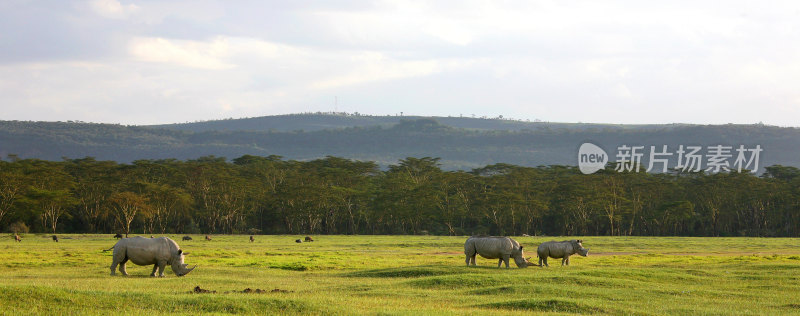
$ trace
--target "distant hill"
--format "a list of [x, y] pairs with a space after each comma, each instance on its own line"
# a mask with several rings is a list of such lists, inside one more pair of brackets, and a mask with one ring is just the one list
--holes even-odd
[[340, 129], [350, 127], [369, 127], [374, 126], [389, 127], [403, 121], [425, 119], [434, 119], [440, 124], [451, 127], [468, 129], [517, 131], [529, 129], [552, 128], [567, 128], [577, 130], [596, 128], [609, 128], [616, 129], [657, 127], [662, 125], [624, 125], [602, 124], [564, 123], [536, 122], [482, 118], [458, 117], [389, 116], [376, 116], [337, 114], [292, 114], [284, 115], [249, 118], [220, 120], [201, 122], [158, 125], [152, 125], [147, 127], [196, 132], [219, 131], [254, 131], [275, 132], [314, 131]]
[[778, 164], [800, 167], [800, 129], [757, 125], [625, 125], [533, 122], [457, 117], [432, 117], [366, 116], [315, 114], [299, 114], [155, 126], [131, 126], [83, 123], [0, 121], [0, 158], [12, 154], [25, 158], [36, 158], [50, 160], [90, 157], [127, 163], [138, 159], [192, 159], [213, 155], [233, 159], [246, 154], [263, 156], [278, 155], [288, 159], [307, 160], [330, 156], [373, 161], [385, 167], [407, 157], [441, 157], [442, 168], [467, 170], [496, 163], [507, 163], [526, 166], [577, 164], [577, 149], [582, 142], [590, 141], [604, 148], [613, 159], [619, 145], [669, 145], [672, 152], [679, 145], [725, 145], [750, 148], [760, 145], [764, 150], [760, 157], [759, 167]]

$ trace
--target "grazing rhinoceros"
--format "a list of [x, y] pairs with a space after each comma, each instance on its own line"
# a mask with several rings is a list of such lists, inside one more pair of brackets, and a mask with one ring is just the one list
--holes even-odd
[[178, 276], [183, 276], [194, 270], [196, 266], [190, 269], [184, 263], [184, 256], [188, 254], [182, 251], [179, 247], [176, 242], [166, 237], [153, 238], [153, 239], [136, 236], [136, 237], [120, 239], [113, 247], [105, 251], [113, 249], [113, 254], [111, 268], [111, 276], [115, 275], [115, 269], [119, 264], [119, 270], [122, 274], [127, 276], [126, 268], [126, 264], [128, 260], [137, 265], [154, 265], [152, 272], [149, 276], [155, 276], [157, 269], [160, 277], [164, 277], [164, 270], [166, 265], [171, 265], [173, 272]]
[[475, 260], [476, 254], [488, 259], [499, 259], [498, 264], [499, 268], [504, 261], [506, 268], [509, 268], [509, 259], [513, 257], [516, 264], [519, 268], [524, 268], [534, 264], [523, 257], [523, 247], [516, 241], [508, 237], [478, 237], [474, 236], [467, 239], [464, 245], [467, 265], [475, 265]]
[[183, 235], [182, 240], [187, 241], [189, 241], [193, 239], [189, 236], [184, 236]]
[[14, 236], [15, 241], [17, 242], [21, 242], [21, 237], [15, 233]]
[[568, 241], [560, 241], [562, 242], [551, 241], [543, 243], [538, 247], [537, 252], [539, 259], [539, 266], [549, 266], [547, 262], [547, 257], [558, 258], [562, 258], [562, 265], [569, 265], [569, 256], [577, 253], [582, 256], [587, 256], [589, 249], [582, 246], [582, 240], [570, 240]]
[[53, 241], [58, 242], [59, 240], [57, 236], [58, 235], [52, 235], [51, 237]]
[[250, 242], [254, 242], [254, 237], [255, 236], [251, 235], [249, 237]]

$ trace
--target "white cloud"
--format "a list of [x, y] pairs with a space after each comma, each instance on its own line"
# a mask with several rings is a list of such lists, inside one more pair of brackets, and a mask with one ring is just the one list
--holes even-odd
[[10, 34], [0, 47], [0, 104], [14, 104], [3, 109], [4, 119], [74, 119], [134, 123], [174, 122], [330, 109], [334, 94], [347, 102], [349, 111], [384, 113], [471, 114], [565, 121], [620, 122], [761, 122], [795, 126], [800, 78], [800, 2], [774, 2], [769, 6], [713, 1], [638, 2], [634, 1], [406, 1], [352, 2], [329, 4], [204, 1], [168, 1], [86, 0], [83, 4], [31, 2], [0, 3], [0, 20], [6, 22], [0, 32]]
[[231, 68], [235, 65], [226, 62], [225, 60], [228, 55], [229, 45], [226, 39], [222, 38], [217, 38], [207, 42], [184, 40], [171, 40], [163, 38], [145, 38], [139, 37], [131, 40], [129, 44], [129, 50], [132, 55], [140, 60], [150, 62], [168, 63], [193, 68], [207, 69], [214, 70]]
[[131, 15], [139, 11], [139, 7], [135, 4], [123, 5], [117, 0], [94, 0], [90, 2], [90, 6], [94, 12], [102, 16], [107, 18], [118, 19], [123, 19], [127, 18]]
[[424, 76], [464, 66], [465, 62], [442, 60], [422, 60], [402, 61], [389, 58], [383, 54], [375, 52], [364, 52], [355, 55], [348, 59], [353, 69], [343, 69], [344, 74], [335, 74], [331, 77], [311, 83], [311, 87], [315, 89], [334, 89], [339, 87], [355, 85], [372, 82], [406, 78]]

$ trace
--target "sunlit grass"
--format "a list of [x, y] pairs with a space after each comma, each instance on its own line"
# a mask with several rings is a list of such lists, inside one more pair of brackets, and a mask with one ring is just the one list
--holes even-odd
[[[540, 313], [571, 314], [629, 314], [652, 315], [701, 314], [783, 315], [800, 313], [800, 239], [772, 238], [584, 237], [584, 245], [590, 248], [590, 257], [573, 257], [570, 267], [559, 267], [559, 260], [551, 260], [551, 268], [498, 269], [496, 260], [477, 258], [478, 267], [465, 267], [463, 249], [464, 237], [412, 236], [315, 236], [315, 242], [295, 243], [300, 236], [256, 236], [256, 242], [250, 243], [247, 236], [213, 236], [213, 241], [205, 241], [202, 236], [193, 236], [193, 241], [181, 241], [179, 236], [171, 235], [188, 254], [186, 262], [200, 267], [187, 277], [177, 277], [167, 268], [166, 278], [149, 278], [151, 268], [128, 264], [129, 277], [110, 276], [111, 252], [101, 252], [117, 242], [109, 235], [62, 235], [58, 244], [45, 235], [26, 235], [20, 244], [7, 237], [0, 239], [0, 309], [3, 314], [180, 314], [441, 314], [447, 315]], [[541, 242], [560, 238], [516, 237], [535, 261], [535, 247]], [[216, 292], [199, 294], [191, 292], [196, 286]], [[242, 293], [246, 288], [267, 290], [267, 293]]]

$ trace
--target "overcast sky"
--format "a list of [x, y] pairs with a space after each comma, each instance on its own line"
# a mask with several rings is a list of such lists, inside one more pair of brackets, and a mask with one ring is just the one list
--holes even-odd
[[800, 126], [800, 1], [770, 1], [758, 6], [752, 1], [330, 1], [122, 1], [114, 0], [56, 1], [1, 0], [0, 13], [0, 120], [79, 121], [130, 124], [154, 124], [335, 110], [378, 115], [481, 116], [564, 122], [636, 123], [762, 123], [783, 126]]

